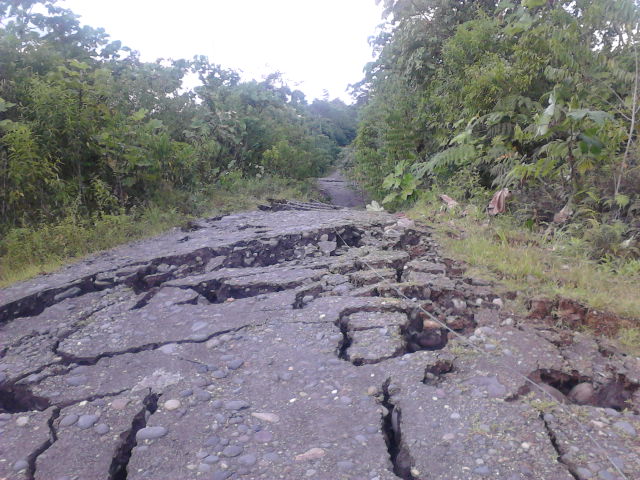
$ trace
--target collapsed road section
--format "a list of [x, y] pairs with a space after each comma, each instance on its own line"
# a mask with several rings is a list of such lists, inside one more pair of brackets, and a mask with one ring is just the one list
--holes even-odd
[[189, 228], [101, 253], [57, 272], [0, 291], [0, 479], [157, 480], [181, 479], [458, 480], [478, 478], [555, 480], [640, 479], [640, 362], [609, 347], [604, 357], [598, 340], [581, 333], [562, 332], [563, 342], [554, 342], [554, 327], [506, 316], [490, 285], [466, 277], [461, 267], [441, 257], [427, 227], [385, 213], [338, 210], [319, 204], [279, 204], [272, 209], [191, 222]]

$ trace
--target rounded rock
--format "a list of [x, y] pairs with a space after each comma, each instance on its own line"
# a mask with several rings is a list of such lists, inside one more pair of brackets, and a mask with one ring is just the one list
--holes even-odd
[[251, 414], [252, 416], [261, 420], [271, 423], [275, 423], [279, 422], [280, 419], [278, 415], [274, 413], [262, 412], [255, 412]]
[[61, 427], [66, 427], [70, 426], [74, 424], [78, 421], [79, 417], [77, 414], [68, 414], [70, 415], [66, 415], [60, 420], [59, 425]]
[[164, 408], [169, 411], [177, 410], [181, 407], [181, 403], [179, 400], [175, 399], [170, 399], [164, 403]]
[[638, 434], [636, 430], [632, 424], [626, 421], [618, 421], [613, 424], [613, 427], [622, 432], [632, 437], [634, 437]]
[[244, 450], [242, 446], [236, 445], [231, 445], [226, 447], [225, 447], [221, 454], [225, 456], [226, 457], [236, 457], [240, 455], [243, 451]]
[[341, 461], [337, 463], [338, 468], [341, 470], [346, 472], [351, 470], [355, 467], [354, 466], [353, 462], [349, 461]]
[[576, 470], [577, 475], [582, 479], [589, 479], [593, 477], [593, 473], [588, 469], [583, 467], [578, 467]]
[[209, 437], [204, 441], [204, 445], [208, 447], [213, 447], [219, 444], [220, 442], [220, 438], [217, 436], [214, 435]]
[[140, 441], [141, 440], [151, 440], [160, 438], [166, 435], [168, 432], [167, 428], [160, 426], [155, 426], [151, 427], [147, 427], [143, 428], [137, 432], [136, 436], [136, 440]]
[[29, 417], [27, 416], [20, 416], [22, 417], [18, 417], [16, 421], [16, 425], [19, 427], [23, 427], [27, 425], [29, 422]]
[[86, 415], [81, 415], [78, 420], [77, 425], [80, 429], [86, 429], [90, 428], [96, 423], [98, 419], [98, 415], [90, 414], [84, 414]]
[[275, 452], [272, 452], [268, 453], [263, 456], [263, 460], [267, 462], [274, 463], [278, 462], [280, 459], [279, 455]]
[[248, 466], [252, 466], [257, 462], [257, 458], [255, 455], [251, 454], [248, 454], [238, 457], [238, 461], [241, 465]]
[[595, 393], [595, 390], [592, 384], [585, 382], [578, 384], [572, 388], [568, 395], [569, 400], [579, 405], [585, 405], [591, 402]]
[[483, 465], [478, 467], [473, 470], [474, 473], [485, 476], [490, 474], [490, 469], [486, 466]]
[[95, 426], [94, 429], [95, 432], [100, 435], [104, 435], [108, 433], [110, 431], [110, 427], [106, 424], [102, 423]]
[[318, 459], [324, 457], [327, 453], [321, 448], [312, 448], [307, 451], [301, 454], [295, 456], [295, 461], [308, 461]]
[[226, 480], [234, 474], [235, 473], [228, 471], [220, 470], [215, 472], [214, 472], [212, 478], [211, 476], [211, 480]]
[[13, 464], [13, 470], [17, 472], [27, 469], [29, 465], [28, 461], [23, 459], [24, 460], [19, 460]]
[[210, 400], [211, 399], [211, 395], [208, 391], [204, 390], [198, 390], [200, 391], [196, 391], [195, 396], [199, 401], [205, 402]]
[[240, 359], [236, 359], [231, 361], [227, 364], [227, 367], [232, 370], [236, 370], [240, 368], [244, 364], [244, 360]]
[[129, 400], [125, 398], [120, 398], [113, 400], [111, 403], [111, 407], [115, 410], [120, 411], [125, 409], [129, 402]]
[[235, 401], [231, 401], [227, 402], [224, 404], [224, 408], [228, 410], [232, 410], [237, 411], [249, 408], [250, 404], [245, 401], [239, 400]]
[[263, 430], [254, 434], [254, 439], [256, 442], [263, 443], [268, 443], [272, 441], [273, 439], [273, 434], [265, 430]]

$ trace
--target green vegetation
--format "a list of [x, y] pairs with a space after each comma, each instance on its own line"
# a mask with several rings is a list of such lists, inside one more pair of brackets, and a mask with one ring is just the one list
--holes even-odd
[[357, 89], [363, 109], [353, 157], [354, 173], [386, 206], [397, 207], [416, 199], [419, 192], [432, 187], [464, 186], [462, 200], [506, 186], [517, 193], [515, 204], [520, 218], [537, 224], [550, 221], [565, 205], [580, 220], [590, 219], [609, 226], [618, 220], [633, 228], [625, 233], [626, 240], [638, 231], [637, 215], [640, 210], [640, 172], [637, 143], [639, 96], [637, 39], [640, 9], [633, 0], [478, 0], [384, 0], [388, 21], [373, 43], [380, 57], [368, 66], [366, 77]]
[[[469, 266], [468, 275], [495, 282], [504, 298], [511, 292], [519, 293], [514, 301], [508, 301], [509, 308], [523, 315], [527, 313], [527, 300], [538, 296], [570, 298], [595, 309], [610, 312], [624, 319], [640, 319], [640, 298], [637, 293], [640, 282], [640, 259], [608, 256], [605, 261], [593, 259], [593, 242], [573, 236], [568, 227], [542, 235], [538, 231], [525, 228], [512, 216], [490, 218], [483, 210], [472, 204], [453, 210], [444, 209], [434, 193], [424, 196], [409, 212], [410, 216], [418, 220], [426, 221], [435, 226], [435, 233], [446, 254], [464, 262]], [[624, 326], [619, 331], [619, 340], [630, 352], [640, 352], [640, 328]]]
[[[179, 222], [182, 217], [221, 209], [250, 207], [266, 196], [307, 196], [308, 178], [322, 174], [336, 160], [341, 149], [355, 138], [355, 110], [340, 101], [316, 100], [309, 106], [302, 91], [289, 89], [277, 72], [260, 81], [242, 82], [238, 73], [199, 57], [189, 60], [160, 59], [153, 63], [142, 62], [137, 52], [108, 37], [104, 30], [80, 25], [77, 15], [57, 5], [57, 0], [0, 0], [0, 282], [6, 283], [67, 259], [160, 231]], [[188, 76], [199, 78], [200, 85], [191, 90], [183, 87]]]

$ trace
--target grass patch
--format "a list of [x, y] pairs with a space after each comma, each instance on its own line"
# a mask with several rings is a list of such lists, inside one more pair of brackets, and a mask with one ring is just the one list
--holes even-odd
[[84, 256], [136, 240], [154, 236], [185, 223], [189, 219], [201, 216], [210, 216], [252, 209], [269, 199], [294, 199], [303, 201], [317, 197], [312, 181], [297, 181], [275, 177], [251, 178], [229, 175], [206, 191], [188, 196], [182, 196], [173, 192], [168, 192], [154, 203], [125, 213], [96, 215], [89, 218], [71, 214], [56, 223], [42, 225], [36, 228], [13, 228], [0, 241], [0, 288], [11, 284], [53, 271]]
[[544, 231], [530, 230], [519, 225], [517, 221], [508, 215], [490, 218], [479, 209], [468, 209], [468, 213], [463, 217], [459, 211], [447, 212], [441, 211], [441, 205], [434, 200], [428, 201], [422, 200], [409, 213], [410, 217], [420, 220], [425, 220], [434, 225], [436, 238], [447, 255], [467, 263], [469, 267], [469, 275], [482, 278], [496, 282], [500, 293], [514, 291], [519, 293], [516, 300], [508, 305], [519, 313], [526, 313], [525, 303], [528, 298], [541, 295], [551, 297], [560, 296], [573, 299], [588, 307], [610, 312], [635, 322], [639, 328], [620, 330], [620, 339], [627, 347], [640, 349], [640, 297], [638, 287], [640, 283], [640, 265], [637, 260], [627, 259], [596, 261], [590, 258], [583, 249], [576, 248], [576, 241], [563, 233], [545, 235]]

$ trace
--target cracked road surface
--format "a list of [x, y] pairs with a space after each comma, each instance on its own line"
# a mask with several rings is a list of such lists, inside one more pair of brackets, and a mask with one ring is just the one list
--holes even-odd
[[[428, 229], [387, 214], [336, 209], [322, 204], [279, 204], [262, 211], [201, 220], [188, 228], [106, 252], [52, 274], [0, 291], [0, 479], [77, 480], [137, 480], [312, 479], [325, 480], [462, 479], [613, 480], [621, 478], [640, 479], [640, 359], [623, 355], [603, 340], [506, 315], [490, 285], [465, 277], [462, 267], [440, 255]], [[473, 349], [423, 312], [427, 311], [475, 345]], [[532, 387], [527, 378], [543, 386], [544, 392]]]

